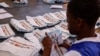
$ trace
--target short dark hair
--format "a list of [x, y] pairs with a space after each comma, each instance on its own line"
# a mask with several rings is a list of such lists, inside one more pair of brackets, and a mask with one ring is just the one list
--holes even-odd
[[100, 15], [100, 0], [71, 0], [68, 5], [68, 10], [71, 15], [75, 18], [79, 17], [80, 18], [86, 21], [86, 22], [89, 26], [93, 26], [96, 22], [98, 18]]

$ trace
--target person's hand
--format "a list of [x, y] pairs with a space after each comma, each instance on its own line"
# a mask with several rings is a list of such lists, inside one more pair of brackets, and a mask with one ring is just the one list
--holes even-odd
[[70, 48], [70, 44], [69, 44], [64, 41], [63, 44], [59, 45], [59, 47], [63, 47], [69, 49]]
[[47, 49], [52, 47], [52, 41], [46, 32], [46, 36], [43, 40], [42, 43], [45, 49], [46, 48]]

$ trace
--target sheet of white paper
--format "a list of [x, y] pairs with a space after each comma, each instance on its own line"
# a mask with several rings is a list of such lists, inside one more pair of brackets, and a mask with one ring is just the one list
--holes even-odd
[[0, 13], [4, 13], [7, 12], [5, 9], [0, 9]]
[[0, 5], [4, 7], [10, 7], [7, 3], [3, 2], [1, 2]]
[[61, 8], [62, 10], [63, 6], [61, 5], [51, 5], [50, 8], [52, 8], [53, 10], [53, 8], [57, 9]]
[[38, 27], [46, 27], [47, 25], [47, 24], [37, 17], [26, 16], [26, 20], [33, 26]]
[[0, 14], [0, 19], [3, 19], [12, 17], [14, 16], [9, 13], [2, 13], [4, 14]]

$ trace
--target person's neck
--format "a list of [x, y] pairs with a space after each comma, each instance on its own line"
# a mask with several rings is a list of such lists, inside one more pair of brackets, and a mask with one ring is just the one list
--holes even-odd
[[96, 37], [95, 30], [96, 29], [87, 29], [86, 31], [86, 29], [82, 31], [77, 35], [77, 40], [80, 40], [84, 38]]

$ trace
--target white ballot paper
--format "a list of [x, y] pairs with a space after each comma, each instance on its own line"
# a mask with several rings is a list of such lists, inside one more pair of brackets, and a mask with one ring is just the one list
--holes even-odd
[[1, 25], [0, 26], [0, 38], [5, 38], [10, 37], [15, 35], [14, 31], [12, 30], [9, 24], [3, 24]]
[[8, 12], [6, 10], [2, 9], [0, 9], [0, 13], [3, 13]]
[[51, 22], [50, 26], [53, 25], [57, 24], [58, 22], [59, 24], [59, 20], [58, 20], [54, 18], [48, 14], [46, 14], [42, 16], [46, 19], [44, 20], [46, 20], [50, 22]]
[[[41, 49], [37, 47], [37, 45], [28, 41], [23, 38], [19, 37], [12, 37], [8, 39], [1, 43], [0, 44], [0, 50], [9, 52], [15, 55], [16, 56], [33, 56]], [[34, 40], [36, 40], [35, 37]]]
[[47, 25], [47, 24], [37, 17], [34, 17], [26, 16], [26, 19], [32, 26], [37, 27], [46, 27]]
[[3, 13], [1, 14], [0, 15], [0, 19], [3, 19], [13, 17], [13, 15], [9, 13]]
[[58, 21], [59, 21], [59, 18], [53, 13], [48, 13], [52, 18]]
[[66, 11], [60, 11], [60, 12], [64, 17], [65, 19], [66, 17]]
[[68, 23], [64, 22], [60, 23], [60, 24], [55, 26], [56, 29], [58, 29], [63, 32], [68, 32], [69, 34], [68, 27]]
[[1, 2], [0, 5], [4, 7], [10, 7], [7, 3], [3, 2]]
[[65, 15], [63, 15], [59, 12], [55, 12], [54, 15], [58, 17], [60, 21], [61, 20], [63, 21], [67, 19], [63, 16]]
[[31, 34], [32, 37], [32, 35], [35, 36], [38, 40], [39, 38], [40, 43], [44, 38], [45, 36], [45, 32], [42, 31], [37, 29], [37, 30], [32, 31], [34, 32], [29, 33], [25, 33], [24, 37], [25, 35], [25, 37], [30, 34]]
[[11, 23], [13, 27], [16, 27], [14, 28], [18, 31], [25, 32], [32, 32], [34, 29], [31, 25], [24, 20], [21, 20], [11, 19], [10, 23]]
[[50, 8], [53, 9], [62, 9], [64, 7], [61, 5], [51, 5]]

